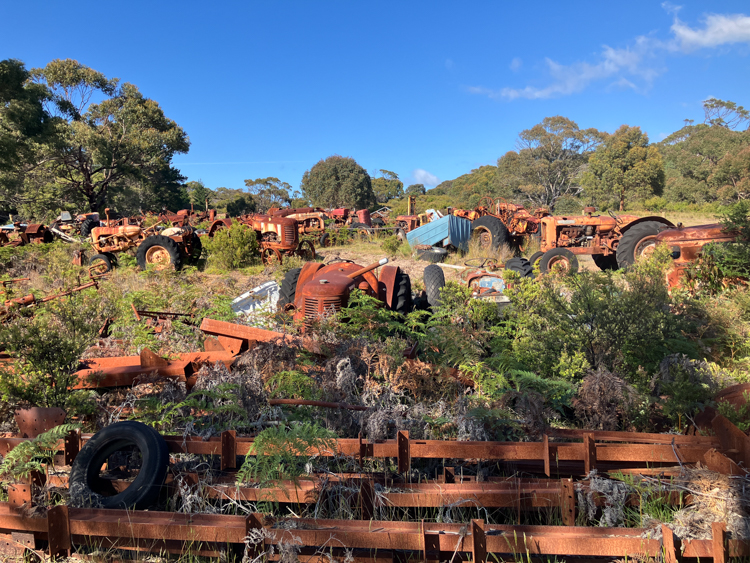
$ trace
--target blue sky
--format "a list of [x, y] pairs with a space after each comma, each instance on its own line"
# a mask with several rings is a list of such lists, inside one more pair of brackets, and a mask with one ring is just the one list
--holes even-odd
[[242, 188], [244, 179], [275, 176], [298, 188], [303, 172], [330, 154], [350, 155], [370, 172], [381, 168], [397, 172], [406, 185], [417, 182], [430, 186], [495, 161], [514, 146], [518, 133], [548, 116], [564, 115], [580, 125], [612, 132], [622, 124], [639, 125], [655, 142], [681, 127], [685, 118], [702, 119], [701, 101], [712, 96], [750, 106], [750, 2], [730, 1], [665, 3], [645, 1], [529, 2], [322, 2], [88, 2], [66, 3], [3, 0], [0, 6], [0, 58], [19, 58], [31, 69], [57, 58], [72, 58], [107, 75], [135, 84], [188, 132], [192, 145], [189, 154], [176, 156], [175, 165], [191, 180], [202, 179], [208, 187]]

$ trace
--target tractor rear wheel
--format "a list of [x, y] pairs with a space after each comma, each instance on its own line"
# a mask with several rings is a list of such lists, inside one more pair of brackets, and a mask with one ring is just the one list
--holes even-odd
[[538, 252], [533, 253], [529, 259], [530, 264], [531, 263], [532, 267], [536, 265], [541, 257], [545, 254], [541, 251], [536, 251]]
[[293, 305], [295, 301], [297, 285], [301, 271], [301, 268], [294, 268], [287, 271], [281, 284], [279, 292], [279, 298], [277, 304], [277, 310], [283, 310], [288, 305]]
[[431, 264], [425, 268], [423, 276], [427, 300], [431, 308], [432, 307], [436, 307], [440, 305], [440, 291], [445, 285], [445, 276], [442, 268], [436, 264]]
[[504, 246], [510, 246], [510, 236], [507, 228], [500, 219], [492, 216], [483, 216], [474, 221], [471, 226], [472, 228], [471, 233], [472, 239], [478, 240], [481, 248], [488, 250], [497, 250]]
[[86, 218], [81, 224], [80, 234], [83, 238], [87, 238], [90, 236], [92, 229], [99, 226], [100, 222], [92, 218]]
[[138, 247], [136, 253], [137, 262], [140, 268], [145, 270], [148, 266], [152, 266], [157, 270], [163, 270], [171, 266], [177, 271], [181, 266], [181, 255], [179, 245], [171, 238], [161, 235], [151, 235], [144, 240]]
[[593, 254], [592, 258], [594, 262], [599, 269], [603, 271], [612, 270], [617, 270], [618, 266], [617, 259], [615, 254], [611, 254], [606, 256], [602, 254]]
[[395, 283], [393, 305], [393, 310], [401, 314], [405, 315], [413, 310], [413, 306], [410, 277], [399, 269], [395, 278]]
[[578, 272], [579, 268], [579, 264], [576, 256], [569, 250], [565, 248], [555, 248], [546, 252], [540, 259], [539, 264], [541, 273], [547, 273], [556, 268], [560, 268], [572, 272]]
[[534, 278], [533, 267], [530, 261], [524, 258], [520, 257], [516, 257], [507, 261], [505, 265], [505, 269], [518, 273], [521, 277]]
[[635, 263], [635, 261], [643, 255], [646, 250], [655, 244], [655, 239], [664, 225], [656, 221], [647, 221], [635, 225], [628, 229], [621, 237], [616, 252], [617, 262], [620, 268], [624, 268]]
[[105, 274], [113, 270], [113, 264], [111, 258], [105, 254], [96, 254], [89, 259], [89, 265], [93, 267], [92, 272], [100, 275]]

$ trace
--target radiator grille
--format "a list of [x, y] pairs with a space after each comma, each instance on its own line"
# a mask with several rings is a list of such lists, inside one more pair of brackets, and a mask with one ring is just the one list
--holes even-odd
[[296, 240], [297, 231], [296, 227], [292, 226], [284, 226], [284, 244], [293, 244]]
[[326, 317], [331, 315], [336, 312], [340, 311], [342, 305], [340, 299], [336, 297], [316, 298], [306, 297], [304, 303], [304, 312], [305, 324], [307, 325], [321, 317]]

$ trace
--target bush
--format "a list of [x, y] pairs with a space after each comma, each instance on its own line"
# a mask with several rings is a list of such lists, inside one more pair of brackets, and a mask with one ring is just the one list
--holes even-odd
[[403, 243], [394, 235], [390, 235], [382, 241], [380, 246], [381, 250], [389, 256], [395, 256], [399, 251]]
[[230, 228], [217, 231], [212, 238], [207, 239], [206, 245], [209, 265], [224, 270], [232, 270], [250, 266], [259, 257], [259, 245], [256, 239], [256, 233], [248, 226], [234, 221]]

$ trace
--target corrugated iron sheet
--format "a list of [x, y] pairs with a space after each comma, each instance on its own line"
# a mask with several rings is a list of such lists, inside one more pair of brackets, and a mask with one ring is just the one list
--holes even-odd
[[468, 245], [471, 233], [471, 222], [463, 218], [448, 215], [437, 220], [426, 224], [408, 233], [407, 234], [407, 240], [411, 247], [418, 245], [443, 246], [451, 245], [461, 250], [468, 251]]

